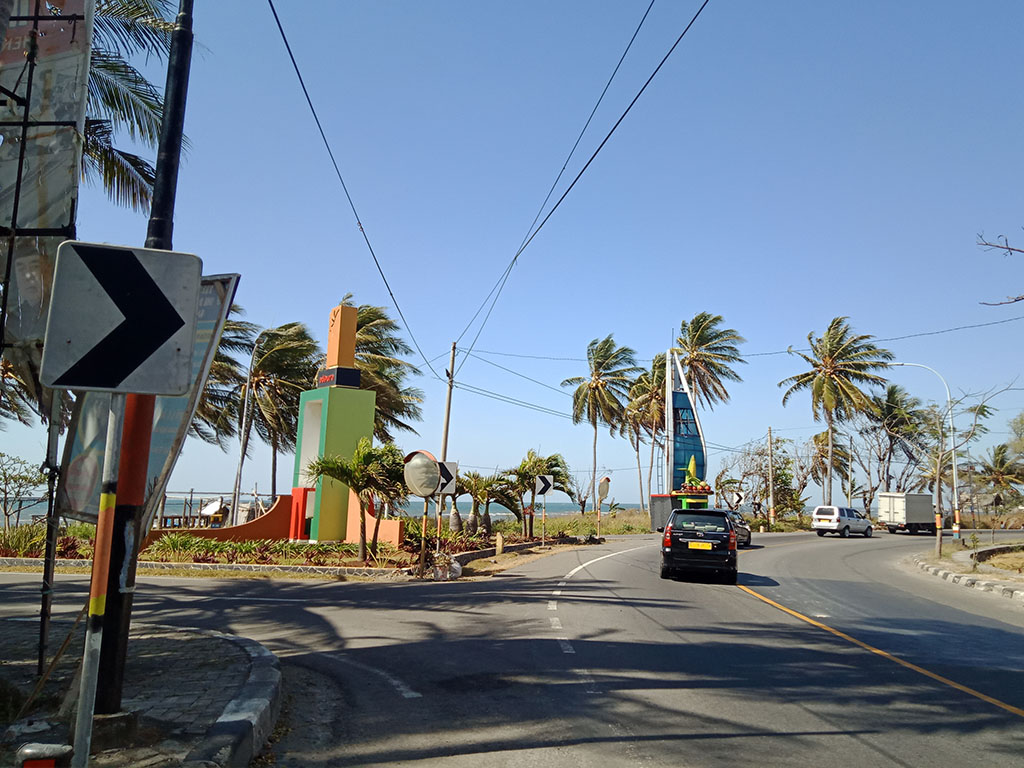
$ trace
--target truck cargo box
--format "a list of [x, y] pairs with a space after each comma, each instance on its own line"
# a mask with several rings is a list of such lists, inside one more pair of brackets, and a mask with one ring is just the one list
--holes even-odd
[[925, 532], [935, 533], [934, 506], [932, 496], [926, 493], [899, 493], [883, 492], [878, 494], [878, 521], [892, 533], [902, 531], [910, 533]]

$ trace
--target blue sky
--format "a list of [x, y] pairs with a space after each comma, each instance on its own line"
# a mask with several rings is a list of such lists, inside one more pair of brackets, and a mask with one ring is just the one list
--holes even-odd
[[[780, 352], [845, 314], [856, 330], [884, 339], [998, 321], [1003, 324], [886, 342], [898, 360], [928, 364], [944, 375], [955, 394], [1004, 387], [1020, 376], [1024, 305], [982, 306], [1024, 292], [1024, 260], [978, 249], [977, 233], [1024, 242], [1019, 41], [1024, 23], [1024, 5], [1017, 2], [765, 2], [713, 0], [560, 207], [521, 256], [468, 359], [457, 361], [458, 381], [568, 414], [570, 396], [505, 372], [480, 357], [559, 390], [561, 379], [584, 374], [587, 342], [611, 333], [645, 364], [672, 343], [682, 319], [710, 310], [747, 338], [744, 353]], [[442, 377], [449, 350], [510, 261], [649, 2], [410, 2], [370, 1], [311, 4], [277, 0], [278, 12], [370, 241], [419, 347]], [[241, 272], [238, 301], [260, 326], [301, 320], [324, 340], [329, 310], [349, 291], [357, 302], [391, 306], [302, 95], [267, 3], [223, 0], [196, 6], [196, 39], [186, 127], [192, 145], [180, 174], [173, 245], [202, 257], [205, 273]], [[465, 466], [492, 468], [516, 464], [529, 448], [564, 454], [574, 470], [589, 473], [592, 432], [587, 425], [456, 390], [447, 455]], [[708, 441], [732, 447], [763, 436], [769, 428], [800, 442], [818, 430], [804, 395], [782, 408], [779, 381], [803, 370], [799, 357], [757, 354], [743, 367], [729, 403], [701, 416]], [[699, 1], [657, 0], [558, 187], [556, 200], [614, 124], [699, 7]], [[98, 188], [85, 187], [80, 206], [80, 239], [140, 246], [145, 239], [146, 217], [113, 208]], [[237, 455], [189, 440], [170, 484], [171, 490], [231, 491]], [[418, 435], [401, 435], [400, 448], [440, 451], [445, 386], [419, 358], [425, 401]], [[635, 458], [626, 442], [600, 433], [599, 464], [619, 502], [637, 501]], [[902, 368], [890, 377], [927, 401], [945, 397], [940, 382], [926, 370]], [[42, 456], [43, 430], [7, 426], [4, 451]], [[989, 446], [1024, 407], [1024, 390], [998, 395]], [[260, 446], [246, 465], [242, 488], [269, 487], [269, 452]], [[290, 456], [280, 463], [279, 486], [291, 486]], [[479, 329], [479, 319], [458, 342], [465, 349]]]

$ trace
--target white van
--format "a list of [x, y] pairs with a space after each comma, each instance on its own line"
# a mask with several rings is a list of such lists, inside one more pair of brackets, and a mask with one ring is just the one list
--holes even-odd
[[871, 521], [863, 513], [851, 508], [828, 506], [819, 506], [814, 509], [812, 516], [812, 529], [816, 531], [818, 536], [823, 536], [829, 532], [835, 533], [844, 538], [848, 537], [851, 533], [861, 534], [866, 537], [871, 537], [873, 532]]

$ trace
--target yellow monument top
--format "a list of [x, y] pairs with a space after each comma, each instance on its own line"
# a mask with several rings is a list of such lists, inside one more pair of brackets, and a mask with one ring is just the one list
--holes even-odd
[[331, 310], [326, 355], [326, 368], [340, 367], [355, 368], [355, 345], [357, 322], [357, 311], [356, 307], [339, 305]]

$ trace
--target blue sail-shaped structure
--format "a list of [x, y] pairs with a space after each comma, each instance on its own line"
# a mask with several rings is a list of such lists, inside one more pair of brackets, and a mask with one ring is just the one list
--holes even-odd
[[706, 480], [706, 448], [700, 422], [693, 405], [693, 400], [677, 355], [670, 351], [666, 358], [666, 434], [671, 435], [667, 450], [668, 467], [667, 477], [670, 481], [668, 491], [677, 490], [684, 484], [691, 457], [695, 460], [697, 478]]

